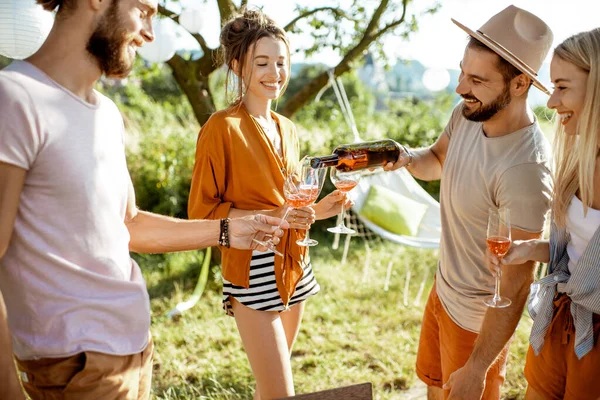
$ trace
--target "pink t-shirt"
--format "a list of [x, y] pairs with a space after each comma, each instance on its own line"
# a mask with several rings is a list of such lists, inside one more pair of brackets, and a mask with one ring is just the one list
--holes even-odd
[[150, 321], [149, 298], [139, 267], [131, 260], [128, 249], [129, 233], [124, 223], [130, 178], [126, 166], [123, 138], [124, 131], [122, 118], [114, 103], [96, 91], [97, 104], [89, 104], [52, 80], [33, 65], [23, 61], [16, 61], [0, 73], [0, 161], [27, 170], [13, 233], [6, 254], [0, 261], [0, 289], [5, 299], [15, 355], [22, 360], [50, 357], [65, 357], [84, 351], [94, 351], [116, 355], [132, 354], [142, 351], [147, 344]]

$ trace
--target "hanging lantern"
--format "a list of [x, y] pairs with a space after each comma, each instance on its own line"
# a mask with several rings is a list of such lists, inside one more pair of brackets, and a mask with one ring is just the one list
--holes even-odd
[[0, 0], [0, 55], [14, 59], [23, 59], [28, 57], [38, 50], [44, 42], [52, 27], [54, 20], [53, 14], [45, 10], [33, 0]]
[[162, 19], [155, 19], [153, 22], [154, 38], [153, 42], [145, 43], [137, 52], [141, 57], [150, 62], [156, 63], [169, 61], [173, 57], [177, 49], [177, 38], [170, 20]]
[[195, 6], [184, 9], [179, 16], [179, 23], [189, 32], [193, 34], [199, 33], [203, 26], [203, 12], [199, 7]]

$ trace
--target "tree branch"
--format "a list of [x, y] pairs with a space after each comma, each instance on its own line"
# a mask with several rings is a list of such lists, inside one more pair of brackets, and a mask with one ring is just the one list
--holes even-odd
[[383, 28], [373, 36], [373, 40], [375, 41], [384, 34], [388, 31], [393, 29], [405, 22], [405, 18], [408, 4], [409, 0], [403, 0], [403, 10], [402, 14], [400, 18], [390, 23]]
[[[364, 40], [369, 37], [370, 37], [372, 32], [376, 31], [381, 18], [388, 6], [388, 0], [382, 0], [377, 8], [373, 14], [364, 34], [363, 39]], [[408, 0], [403, 0], [404, 5]]]
[[173, 20], [178, 23], [180, 22], [178, 20], [179, 18], [178, 14], [174, 12], [159, 4], [158, 7], [158, 13]]
[[227, 21], [237, 12], [237, 8], [235, 4], [234, 4], [232, 0], [217, 0], [219, 11], [220, 12], [221, 24], [222, 25]]
[[[403, 11], [402, 15], [399, 19], [392, 22], [380, 30], [377, 29], [381, 18], [388, 6], [389, 0], [382, 0], [379, 6], [375, 11], [360, 41], [351, 49], [347, 52], [343, 58], [333, 69], [333, 73], [335, 77], [339, 76], [350, 70], [352, 62], [358, 60], [375, 40], [386, 32], [403, 23], [405, 19], [406, 11], [409, 0], [403, 0]], [[327, 84], [329, 78], [327, 70], [312, 80], [288, 100], [281, 112], [285, 116], [290, 117], [303, 105], [311, 98], [315, 96], [321, 88]]]
[[355, 20], [350, 17], [340, 9], [336, 7], [321, 7], [315, 9], [309, 10], [299, 15], [287, 24], [282, 28], [286, 31], [291, 30], [298, 21], [302, 19], [306, 18], [316, 13], [323, 11], [330, 11], [334, 14], [341, 17], [345, 18], [349, 20]]

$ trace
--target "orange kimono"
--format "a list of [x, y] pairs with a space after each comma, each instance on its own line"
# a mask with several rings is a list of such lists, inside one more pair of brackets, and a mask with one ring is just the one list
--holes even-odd
[[[272, 112], [272, 117], [279, 125], [281, 137], [283, 160], [278, 154], [260, 124], [250, 115], [243, 104], [214, 113], [201, 129], [197, 143], [195, 162], [188, 206], [188, 216], [193, 219], [219, 219], [226, 218], [231, 207], [243, 210], [274, 209], [284, 204], [283, 185], [286, 171], [291, 170], [299, 161], [299, 145], [294, 125], [289, 119]], [[296, 245], [296, 240], [304, 238], [305, 232], [289, 229], [285, 233], [277, 247], [284, 257], [275, 256], [275, 271], [277, 288], [284, 305], [288, 304], [303, 274], [302, 263], [307, 248]], [[222, 255], [222, 274], [225, 279], [235, 285], [248, 288], [252, 251], [221, 247]]]

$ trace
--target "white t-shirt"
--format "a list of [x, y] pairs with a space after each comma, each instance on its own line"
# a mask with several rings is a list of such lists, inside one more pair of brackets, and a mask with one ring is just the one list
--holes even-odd
[[584, 216], [583, 209], [583, 203], [574, 195], [567, 211], [566, 226], [570, 235], [570, 239], [567, 245], [567, 252], [569, 256], [569, 261], [568, 265], [571, 276], [573, 273], [579, 259], [587, 247], [588, 244], [600, 225], [600, 210], [598, 210], [588, 207], [586, 216]]
[[24, 360], [48, 357], [66, 357], [86, 350], [117, 355], [133, 354], [142, 351], [147, 344], [150, 321], [148, 293], [139, 268], [130, 258], [128, 247], [130, 236], [124, 223], [130, 178], [127, 170], [123, 139], [124, 129], [121, 115], [112, 100], [96, 92], [97, 104], [89, 104], [52, 80], [33, 65], [23, 61], [16, 61], [0, 73], [0, 161], [27, 170], [13, 232], [7, 252], [0, 262], [0, 289], [5, 299], [16, 357]]
[[478, 333], [487, 309], [482, 299], [494, 293], [494, 278], [486, 265], [486, 239], [489, 208], [509, 207], [512, 227], [529, 232], [542, 232], [544, 225], [545, 217], [550, 205], [551, 191], [551, 177], [549, 169], [550, 147], [537, 123], [501, 137], [488, 137], [483, 133], [482, 123], [469, 121], [461, 115], [462, 102], [455, 109], [445, 131], [450, 137], [449, 145], [442, 173], [440, 199], [442, 230], [439, 267], [436, 276], [436, 290], [445, 309], [453, 320], [464, 329]]

